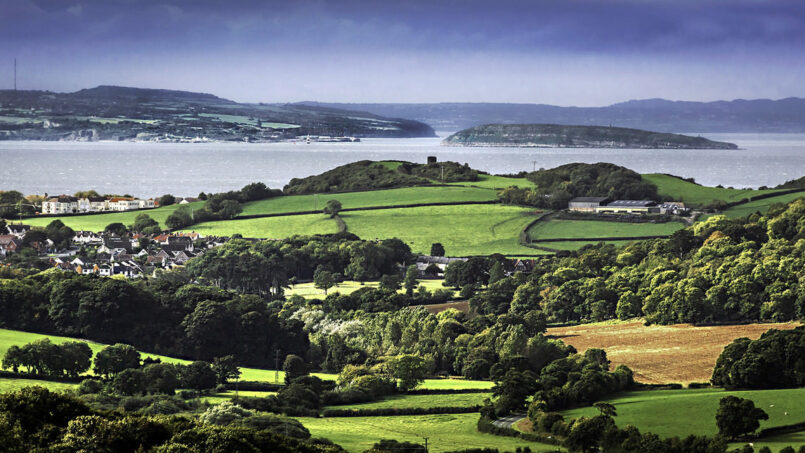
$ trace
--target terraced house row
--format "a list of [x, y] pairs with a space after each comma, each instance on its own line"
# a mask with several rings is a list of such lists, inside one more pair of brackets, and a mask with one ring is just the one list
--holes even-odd
[[141, 199], [130, 197], [90, 197], [82, 198], [66, 195], [61, 195], [48, 198], [42, 204], [42, 214], [64, 214], [90, 212], [117, 211], [125, 211], [158, 207], [158, 202], [153, 199]]

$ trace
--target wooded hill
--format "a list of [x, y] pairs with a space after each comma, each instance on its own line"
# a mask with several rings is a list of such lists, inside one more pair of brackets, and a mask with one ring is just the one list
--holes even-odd
[[574, 126], [550, 124], [488, 124], [463, 130], [444, 139], [444, 145], [467, 146], [553, 147], [564, 148], [627, 148], [650, 149], [737, 149], [737, 145], [731, 143], [711, 141], [706, 138], [617, 127], [595, 126]]

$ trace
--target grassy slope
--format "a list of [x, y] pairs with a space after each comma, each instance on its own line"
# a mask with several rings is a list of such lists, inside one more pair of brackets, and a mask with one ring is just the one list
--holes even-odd
[[369, 409], [392, 408], [420, 408], [443, 407], [470, 407], [483, 404], [483, 399], [491, 397], [491, 393], [465, 393], [461, 394], [427, 395], [399, 395], [391, 396], [379, 401], [359, 404], [332, 406], [328, 408], [334, 409]]
[[297, 235], [328, 234], [337, 232], [337, 224], [334, 220], [323, 214], [304, 215], [234, 220], [227, 220], [207, 222], [191, 226], [184, 231], [188, 232], [193, 231], [206, 235], [223, 236], [230, 236], [239, 232], [243, 237], [258, 238], [268, 238], [279, 239]]
[[0, 393], [15, 391], [21, 388], [31, 386], [41, 386], [53, 391], [59, 391], [71, 389], [78, 385], [73, 383], [54, 382], [48, 381], [29, 379], [0, 378]]
[[[692, 434], [712, 436], [716, 434], [715, 415], [721, 397], [732, 395], [753, 400], [755, 404], [769, 414], [769, 421], [761, 421], [761, 428], [765, 428], [791, 424], [805, 421], [805, 413], [802, 409], [805, 405], [805, 388], [797, 389], [742, 391], [726, 391], [718, 389], [672, 390], [638, 391], [626, 392], [617, 397], [606, 400], [616, 406], [618, 414], [615, 421], [622, 427], [630, 423], [643, 431], [649, 431], [664, 437], [677, 436], [683, 437]], [[598, 413], [597, 409], [590, 407], [584, 407], [561, 412], [567, 418], [575, 418], [582, 415], [591, 416]]]
[[423, 437], [429, 437], [429, 451], [439, 452], [470, 448], [494, 448], [504, 451], [513, 451], [518, 447], [529, 446], [532, 451], [555, 451], [557, 447], [548, 445], [528, 442], [513, 438], [481, 433], [475, 428], [479, 416], [476, 412], [467, 414], [452, 414], [417, 416], [318, 418], [298, 418], [310, 431], [313, 437], [322, 437], [327, 438], [340, 445], [350, 452], [360, 452], [371, 448], [374, 443], [382, 439], [393, 439], [423, 444]]
[[451, 185], [479, 187], [490, 189], [503, 189], [513, 185], [521, 188], [534, 188], [535, 184], [527, 179], [525, 178], [517, 178], [501, 176], [480, 174], [478, 181], [447, 183]]
[[347, 209], [365, 207], [388, 206], [421, 203], [429, 203], [475, 201], [488, 201], [496, 199], [496, 193], [490, 190], [466, 187], [429, 187], [425, 186], [362, 192], [355, 192], [332, 194], [304, 195], [293, 195], [252, 202], [244, 204], [242, 215], [269, 214], [321, 210], [327, 201], [333, 199], [340, 201], [343, 208]]
[[[108, 225], [112, 223], [120, 222], [128, 226], [132, 224], [136, 216], [142, 213], [146, 213], [159, 222], [161, 227], [165, 227], [164, 221], [171, 213], [182, 205], [175, 204], [173, 205], [147, 210], [108, 213], [80, 216], [47, 217], [24, 219], [23, 223], [35, 226], [45, 226], [54, 220], [59, 219], [66, 225], [75, 230], [97, 231], [101, 231]], [[203, 207], [203, 202], [188, 203], [188, 205], [196, 209]]]
[[778, 203], [786, 203], [805, 196], [805, 192], [798, 192], [750, 202], [732, 207], [723, 212], [724, 214], [731, 218], [743, 217], [756, 212], [766, 213], [771, 205]]
[[488, 255], [494, 253], [511, 254], [509, 255], [539, 253], [533, 249], [521, 246], [518, 242], [519, 234], [522, 228], [534, 218], [530, 210], [518, 207], [495, 205], [460, 205], [349, 212], [341, 214], [349, 231], [366, 240], [391, 238], [396, 237], [407, 242], [414, 253], [429, 253], [432, 243], [441, 242], [449, 256]]
[[683, 201], [690, 206], [696, 207], [707, 204], [714, 200], [722, 200], [726, 202], [734, 202], [755, 195], [774, 192], [773, 190], [732, 189], [702, 186], [671, 176], [663, 174], [642, 174], [643, 179], [657, 185], [659, 194], [669, 196], [673, 198], [677, 201]]
[[[685, 226], [680, 222], [652, 223], [635, 223], [586, 220], [553, 220], [539, 222], [529, 229], [528, 234], [534, 240], [560, 238], [588, 238], [611, 237], [630, 237], [664, 235], [669, 235]], [[552, 247], [551, 243], [544, 243], [548, 247]]]
[[[316, 288], [312, 282], [293, 285], [292, 289], [286, 290], [286, 295], [300, 295], [306, 298], [322, 298], [326, 297], [323, 290]], [[353, 281], [345, 281], [330, 289], [327, 294], [337, 292], [346, 295], [364, 287], [378, 287], [380, 282], [364, 282], [363, 286], [359, 282]], [[430, 291], [438, 289], [453, 289], [444, 287], [441, 280], [424, 280], [419, 280], [418, 286], [424, 286]], [[399, 292], [405, 292], [401, 288]]]

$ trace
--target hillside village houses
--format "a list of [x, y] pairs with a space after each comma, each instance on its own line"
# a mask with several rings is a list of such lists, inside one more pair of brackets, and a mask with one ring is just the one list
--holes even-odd
[[[70, 249], [58, 250], [49, 238], [45, 243], [31, 243], [30, 246], [51, 266], [67, 272], [74, 272], [86, 275], [111, 276], [119, 275], [128, 278], [137, 278], [148, 275], [153, 275], [159, 270], [168, 270], [185, 265], [188, 260], [204, 253], [209, 249], [224, 244], [230, 238], [205, 237], [198, 233], [162, 233], [151, 237], [136, 233], [125, 237], [119, 237], [111, 234], [86, 231], [76, 231]], [[10, 223], [5, 226], [8, 232], [0, 235], [0, 258], [5, 258], [23, 249], [23, 240], [27, 232], [31, 231], [31, 226], [19, 223]]]
[[88, 197], [82, 198], [66, 195], [61, 195], [47, 198], [42, 204], [42, 214], [63, 214], [93, 212], [114, 211], [128, 211], [132, 210], [153, 208], [158, 206], [158, 202], [153, 199], [141, 199], [130, 197], [114, 197], [110, 198], [100, 197]]

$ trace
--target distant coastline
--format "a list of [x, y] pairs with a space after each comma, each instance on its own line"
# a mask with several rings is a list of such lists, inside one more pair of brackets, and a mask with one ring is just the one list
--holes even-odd
[[732, 150], [738, 149], [737, 144], [714, 141], [705, 138], [676, 134], [655, 132], [636, 129], [601, 126], [574, 126], [550, 124], [487, 124], [466, 129], [451, 135], [442, 141], [443, 146], [494, 147], [539, 148], [597, 148], [620, 149], [709, 149]]

